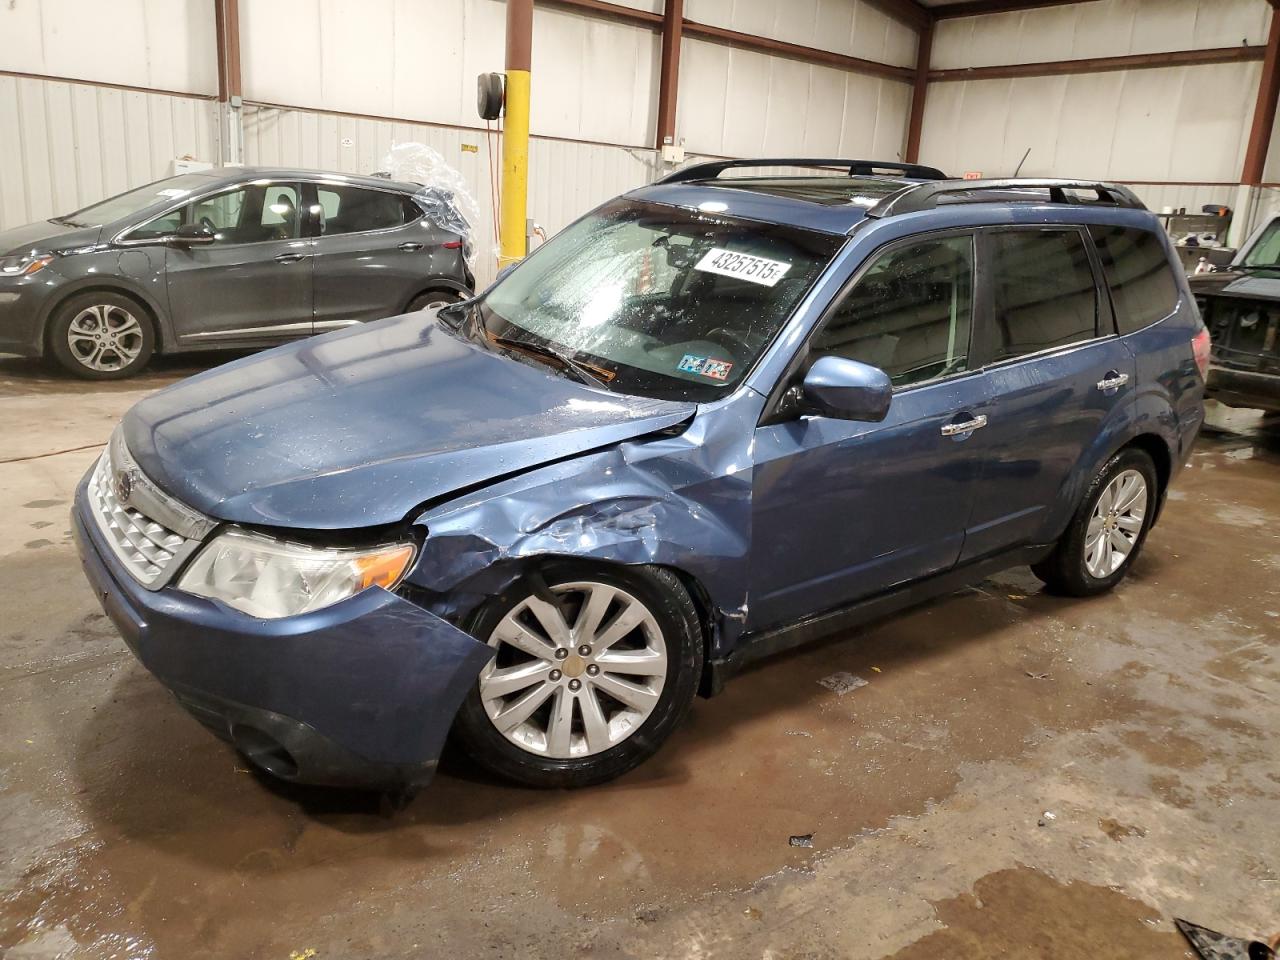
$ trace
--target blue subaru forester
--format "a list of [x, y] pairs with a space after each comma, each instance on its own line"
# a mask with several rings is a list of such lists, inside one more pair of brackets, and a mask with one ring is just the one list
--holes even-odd
[[951, 181], [932, 168], [860, 161], [784, 160], [700, 164], [607, 203], [575, 222], [476, 299], [292, 344], [204, 373], [150, 396], [131, 410], [78, 490], [73, 519], [86, 575], [135, 654], [193, 713], [269, 773], [296, 781], [410, 790], [428, 781], [448, 736], [487, 769], [529, 785], [577, 786], [615, 778], [654, 753], [701, 693], [710, 695], [744, 662], [974, 581], [1006, 566], [1029, 563], [1052, 590], [1079, 596], [1110, 590], [1132, 565], [1199, 430], [1209, 341], [1169, 243], [1155, 219], [1126, 188], [1088, 181]]

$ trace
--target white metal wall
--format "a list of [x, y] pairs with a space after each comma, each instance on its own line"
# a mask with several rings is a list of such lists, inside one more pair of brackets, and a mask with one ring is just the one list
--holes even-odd
[[[246, 100], [417, 121], [476, 126], [475, 83], [478, 73], [503, 70], [506, 3], [499, 0], [365, 0], [241, 0], [243, 85]], [[533, 46], [532, 133], [637, 146], [651, 142], [655, 119], [659, 38], [654, 30], [545, 7], [535, 8]]]
[[217, 94], [217, 68], [214, 6], [211, 0], [8, 0], [0, 5], [0, 70], [55, 76], [197, 94]]
[[933, 68], [941, 69], [1151, 53], [1266, 43], [1270, 7], [1265, 0], [1099, 0], [1090, 2], [975, 17], [941, 20], [936, 27], [931, 59]]
[[217, 159], [217, 105], [211, 100], [121, 90], [89, 84], [57, 82], [0, 75], [0, 208], [0, 230], [71, 211], [169, 174], [172, 158], [189, 155], [209, 162]]

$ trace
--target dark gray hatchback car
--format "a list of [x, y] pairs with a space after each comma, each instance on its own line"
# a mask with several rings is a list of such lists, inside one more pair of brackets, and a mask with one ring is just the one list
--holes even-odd
[[0, 352], [35, 357], [50, 355], [75, 374], [94, 379], [124, 378], [139, 372], [154, 353], [269, 346], [321, 332], [462, 299], [474, 290], [467, 225], [446, 191], [406, 182], [314, 171], [241, 167], [186, 174], [149, 184], [71, 214], [0, 232]]

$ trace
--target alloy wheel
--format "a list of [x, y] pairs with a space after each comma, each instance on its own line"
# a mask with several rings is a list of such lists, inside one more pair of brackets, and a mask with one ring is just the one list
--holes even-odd
[[658, 705], [669, 663], [666, 643], [656, 618], [646, 605], [622, 588], [586, 580], [551, 587], [552, 598], [529, 596], [515, 606], [496, 626], [487, 642], [498, 651], [479, 676], [479, 697], [492, 724], [506, 739], [531, 754], [557, 759], [573, 759], [593, 755], [617, 745], [639, 729]]
[[1143, 528], [1148, 502], [1147, 482], [1139, 470], [1127, 469], [1116, 475], [1106, 486], [1096, 502], [1088, 524], [1084, 547], [1085, 565], [1089, 574], [1097, 580], [1109, 577], [1123, 566], [1137, 543]]
[[81, 365], [92, 370], [106, 372], [119, 371], [134, 362], [142, 352], [145, 343], [143, 330], [139, 319], [125, 308], [114, 304], [101, 304], [84, 308], [72, 318], [67, 331], [67, 339], [71, 354]]

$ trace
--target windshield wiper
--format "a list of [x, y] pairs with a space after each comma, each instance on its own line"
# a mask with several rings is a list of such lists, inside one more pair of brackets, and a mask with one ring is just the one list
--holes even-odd
[[560, 364], [562, 368], [572, 374], [582, 383], [608, 390], [607, 383], [587, 366], [576, 360], [571, 356], [546, 345], [520, 339], [494, 336], [488, 339], [495, 344], [554, 360]]

